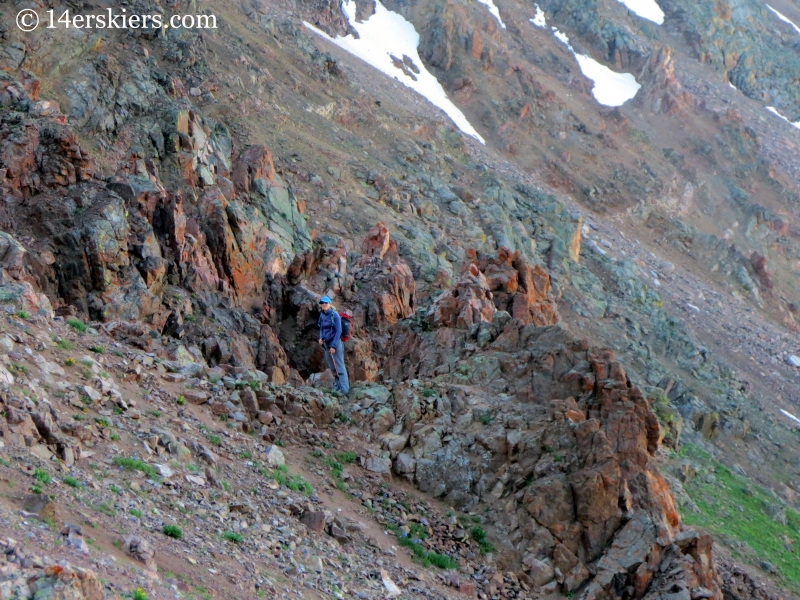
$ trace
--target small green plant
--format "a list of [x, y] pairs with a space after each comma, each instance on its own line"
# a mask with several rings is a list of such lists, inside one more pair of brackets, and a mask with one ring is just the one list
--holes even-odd
[[226, 492], [230, 491], [230, 487], [228, 483], [226, 481], [222, 481], [221, 484], [223, 488]]
[[65, 359], [64, 364], [67, 366], [74, 366], [76, 363], [75, 359], [71, 357], [69, 357]]
[[180, 528], [174, 525], [166, 525], [162, 527], [162, 531], [166, 536], [171, 537], [175, 539], [182, 539], [182, 532]]
[[140, 510], [134, 508], [129, 511], [131, 515], [137, 518], [142, 518], [142, 514]]
[[124, 413], [124, 410], [119, 407], [115, 407], [112, 409], [112, 413], [115, 415], [120, 415]]
[[488, 414], [484, 414], [479, 418], [480, 422], [484, 425], [489, 425], [492, 421], [492, 416]]
[[112, 517], [116, 515], [116, 511], [114, 507], [108, 502], [103, 502], [92, 507], [97, 511], [107, 515], [107, 516]]
[[315, 458], [320, 458], [324, 455], [323, 454], [318, 448], [314, 448], [311, 452], [311, 456]]
[[436, 396], [436, 392], [431, 388], [425, 388], [422, 393], [423, 397], [428, 398], [434, 397]]
[[221, 441], [220, 437], [214, 434], [209, 433], [207, 436], [208, 441], [215, 446], [221, 446]]
[[191, 463], [187, 465], [187, 470], [192, 473], [196, 473], [199, 471], [199, 467], [195, 464]]
[[98, 354], [102, 354], [105, 350], [102, 346], [97, 345], [93, 345], [88, 348], [90, 351]]
[[4, 459], [0, 458], [0, 465], [2, 465], [4, 467], [9, 468], [11, 467], [11, 463], [8, 461]]
[[243, 543], [243, 538], [241, 535], [231, 531], [227, 531], [223, 533], [223, 538], [227, 541], [237, 544]]
[[71, 476], [66, 476], [63, 478], [63, 482], [67, 485], [75, 488], [82, 487], [82, 485], [80, 481], [76, 478]]
[[181, 406], [183, 406], [185, 403], [185, 397], [182, 395], [181, 395], [176, 399], [176, 403]]
[[[34, 494], [41, 494], [43, 493], [43, 489], [39, 484], [35, 484], [31, 486], [30, 491]], [[14, 486], [11, 486], [11, 482], [9, 482], [10, 488]]]
[[113, 441], [117, 441], [121, 438], [119, 438], [119, 434], [115, 432], [111, 432], [109, 438]]
[[148, 600], [148, 597], [144, 589], [139, 587], [132, 591], [132, 600]]
[[239, 454], [239, 458], [247, 460], [252, 458], [252, 453], [248, 451], [241, 451]]
[[50, 474], [44, 469], [36, 468], [33, 475], [34, 479], [38, 482], [44, 485], [50, 484], [52, 480]]
[[113, 485], [113, 484], [109, 486], [109, 490], [118, 495], [120, 495], [122, 494], [122, 490], [115, 485]]
[[302, 493], [303, 495], [310, 496], [313, 494], [313, 487], [300, 475], [288, 475], [286, 465], [282, 465], [275, 468], [272, 475], [273, 479], [280, 485], [284, 485], [289, 489], [293, 491]]
[[157, 477], [157, 470], [152, 466], [147, 464], [140, 460], [127, 457], [118, 457], [113, 457], [112, 464], [127, 470], [135, 470], [140, 471], [152, 478]]
[[16, 313], [17, 317], [24, 320], [28, 319], [31, 316], [26, 312], [21, 310]]
[[102, 418], [95, 418], [95, 421], [97, 425], [103, 428], [107, 428], [111, 425], [107, 419], [100, 417]]
[[341, 462], [347, 464], [355, 462], [358, 458], [356, 453], [352, 451], [345, 452], [341, 452], [335, 454], [336, 459]]
[[85, 332], [88, 328], [84, 323], [77, 319], [67, 319], [66, 323], [71, 327], [80, 333]]
[[28, 375], [28, 370], [27, 366], [17, 363], [11, 363], [10, 368], [11, 371], [16, 373], [20, 373], [24, 375]]
[[156, 409], [157, 410], [153, 410], [149, 413], [155, 418], [159, 418], [161, 417], [161, 413], [160, 411]]
[[421, 543], [425, 539], [422, 526], [412, 523], [413, 527], [410, 526], [411, 531], [407, 534], [398, 528], [397, 525], [391, 524], [387, 527], [394, 532], [397, 537], [398, 545], [409, 548], [414, 556], [415, 560], [425, 567], [435, 566], [441, 569], [454, 569], [459, 567], [458, 563], [452, 558], [446, 555], [428, 551]]
[[477, 542], [480, 548], [481, 554], [491, 553], [495, 551], [495, 547], [490, 543], [486, 539], [486, 533], [481, 527], [477, 526], [472, 528], [470, 534], [473, 540]]

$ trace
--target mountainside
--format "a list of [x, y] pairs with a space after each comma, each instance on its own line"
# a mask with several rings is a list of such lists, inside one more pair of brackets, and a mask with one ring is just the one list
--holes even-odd
[[[50, 2], [36, 0], [0, 6], [0, 301], [7, 312], [0, 343], [0, 386], [5, 554], [0, 597], [118, 597], [142, 586], [140, 597], [395, 597], [733, 599], [789, 597], [800, 590], [794, 547], [800, 543], [797, 417], [800, 227], [798, 162], [800, 9], [792, 2], [647, 0], [498, 0], [307, 0]], [[352, 391], [336, 395], [317, 338], [318, 299], [326, 293], [353, 316], [354, 336], [345, 346]], [[47, 28], [46, 14], [96, 14], [125, 9], [128, 14], [214, 16], [216, 28]], [[18, 27], [22, 10], [35, 10], [43, 22], [30, 33]]]

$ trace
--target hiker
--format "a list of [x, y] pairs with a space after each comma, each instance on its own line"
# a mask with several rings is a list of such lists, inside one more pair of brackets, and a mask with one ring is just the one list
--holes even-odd
[[350, 388], [344, 361], [344, 345], [342, 341], [342, 319], [332, 305], [330, 296], [323, 296], [319, 302], [321, 313], [318, 320], [319, 332], [319, 344], [323, 346], [328, 368], [333, 372], [335, 379], [334, 390], [343, 394], [347, 394]]

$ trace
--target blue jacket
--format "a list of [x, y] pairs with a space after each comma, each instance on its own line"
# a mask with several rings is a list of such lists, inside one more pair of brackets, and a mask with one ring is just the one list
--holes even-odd
[[340, 340], [342, 331], [341, 318], [336, 310], [329, 308], [327, 312], [321, 312], [318, 322], [319, 332], [319, 336], [328, 347], [336, 345]]

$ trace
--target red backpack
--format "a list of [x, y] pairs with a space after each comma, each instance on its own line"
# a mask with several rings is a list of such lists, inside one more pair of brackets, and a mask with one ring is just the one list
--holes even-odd
[[350, 339], [352, 330], [352, 317], [346, 312], [338, 312], [341, 319], [341, 327], [342, 329], [340, 338], [342, 342], [346, 342]]

